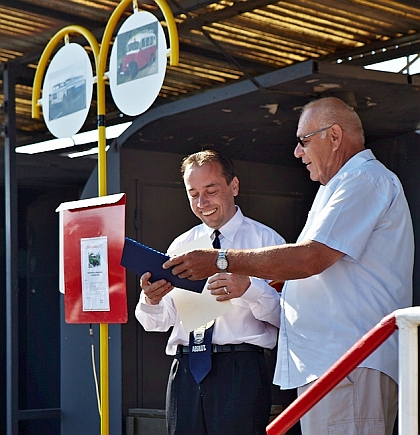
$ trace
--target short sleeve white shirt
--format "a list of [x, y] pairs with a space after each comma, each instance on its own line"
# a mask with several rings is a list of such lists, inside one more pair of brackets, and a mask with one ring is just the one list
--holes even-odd
[[[337, 361], [340, 357], [385, 316], [397, 309], [412, 305], [412, 276], [414, 256], [414, 240], [409, 209], [401, 184], [394, 174], [377, 161], [370, 150], [364, 150], [348, 161], [326, 186], [321, 186], [316, 196], [305, 226], [298, 240], [315, 240], [345, 254], [342, 258], [323, 272], [305, 279], [288, 281], [283, 288], [281, 303], [282, 308], [278, 355], [274, 383], [285, 389], [304, 385], [318, 378]], [[388, 375], [397, 381], [397, 334], [395, 333], [359, 366], [376, 369]]]

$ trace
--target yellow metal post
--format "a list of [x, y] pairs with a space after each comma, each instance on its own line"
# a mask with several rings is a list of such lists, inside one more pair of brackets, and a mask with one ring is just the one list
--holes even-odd
[[[99, 136], [98, 151], [98, 168], [99, 196], [106, 195], [106, 153], [105, 148], [106, 144], [105, 129], [105, 79], [106, 63], [108, 56], [108, 52], [112, 36], [119, 20], [126, 9], [132, 2], [135, 7], [133, 0], [123, 0], [117, 7], [112, 14], [105, 29], [100, 48], [97, 68], [98, 110], [98, 132]], [[101, 435], [109, 435], [109, 387], [108, 378], [109, 374], [108, 341], [108, 324], [100, 324], [100, 357], [101, 401]], [[168, 25], [171, 51], [170, 54], [170, 65], [177, 65], [179, 61], [179, 46], [178, 35], [175, 20], [169, 7], [164, 0], [159, 0], [157, 2], [163, 13]]]
[[[117, 23], [131, 2], [134, 8], [137, 8], [137, 0], [122, 0], [112, 14], [105, 29], [100, 48], [97, 41], [91, 32], [80, 26], [67, 26], [56, 33], [48, 43], [41, 56], [34, 80], [32, 98], [32, 118], [40, 119], [40, 99], [42, 82], [49, 59], [58, 43], [64, 38], [67, 44], [70, 32], [83, 35], [89, 43], [95, 59], [97, 80], [97, 114], [98, 136], [98, 196], [107, 196], [106, 149], [106, 127], [105, 118], [106, 112], [105, 97], [106, 63], [111, 39]], [[100, 405], [101, 435], [109, 435], [109, 331], [108, 324], [100, 324]], [[179, 59], [179, 43], [176, 25], [173, 15], [165, 0], [155, 0], [162, 11], [168, 26], [170, 42], [170, 65], [178, 65]]]

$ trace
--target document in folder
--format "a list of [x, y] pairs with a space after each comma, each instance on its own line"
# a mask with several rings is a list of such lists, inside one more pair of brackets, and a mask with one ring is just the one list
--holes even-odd
[[163, 269], [162, 266], [170, 257], [169, 256], [140, 243], [131, 239], [126, 236], [121, 261], [121, 265], [140, 276], [149, 271], [152, 275], [151, 278], [152, 282], [162, 279], [166, 280], [176, 287], [198, 293], [201, 293], [207, 280], [192, 281], [188, 279], [184, 279], [172, 274], [172, 268], [168, 269]]
[[[217, 301], [215, 296], [211, 294], [211, 292], [206, 289], [200, 294], [186, 291], [179, 288], [174, 288], [170, 293], [176, 306], [181, 322], [182, 326], [187, 334], [191, 331], [228, 312], [232, 307], [230, 300], [226, 301]], [[170, 256], [179, 255], [190, 250], [199, 249], [208, 249], [212, 248], [212, 244], [209, 235], [204, 235], [169, 252]]]

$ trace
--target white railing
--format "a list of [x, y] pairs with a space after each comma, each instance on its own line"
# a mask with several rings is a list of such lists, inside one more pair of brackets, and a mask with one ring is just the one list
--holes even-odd
[[418, 326], [420, 323], [420, 307], [413, 307], [395, 311], [394, 313], [399, 332], [399, 404], [398, 431], [399, 435], [418, 435]]
[[420, 306], [397, 310], [385, 317], [350, 349], [308, 389], [274, 420], [267, 427], [267, 435], [283, 435], [308, 411], [390, 336], [397, 328], [399, 332], [399, 404], [398, 429], [399, 435], [418, 435], [418, 325], [420, 325]]

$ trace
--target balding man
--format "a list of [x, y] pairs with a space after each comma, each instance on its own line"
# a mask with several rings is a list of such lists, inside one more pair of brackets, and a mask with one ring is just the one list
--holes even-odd
[[[414, 241], [410, 213], [399, 178], [378, 161], [369, 149], [365, 149], [363, 128], [359, 117], [353, 109], [337, 98], [325, 98], [308, 103], [303, 109], [297, 128], [297, 144], [294, 153], [308, 169], [311, 179], [321, 184], [303, 230], [296, 243], [250, 250], [227, 250], [228, 272], [285, 281], [281, 299], [282, 310], [277, 363], [274, 382], [284, 389], [297, 387], [299, 396], [356, 342], [385, 316], [397, 309], [410, 306], [412, 302], [412, 276], [414, 253]], [[349, 434], [365, 434], [388, 435], [392, 434], [397, 411], [397, 356], [397, 337], [395, 333], [301, 419], [302, 435]], [[207, 250], [197, 250], [172, 259], [164, 267], [175, 266], [172, 273], [198, 280], [212, 275], [217, 271], [216, 264], [217, 253]], [[210, 279], [209, 288], [218, 293], [217, 284]]]

